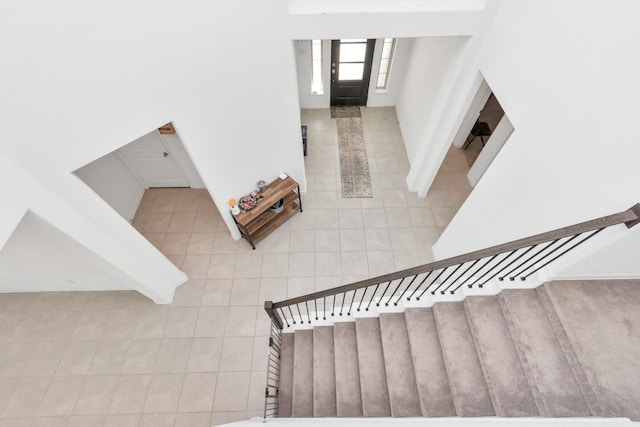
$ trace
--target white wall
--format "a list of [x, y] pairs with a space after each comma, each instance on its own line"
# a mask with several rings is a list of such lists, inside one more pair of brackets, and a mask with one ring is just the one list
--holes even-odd
[[374, 107], [396, 106], [397, 102], [402, 90], [405, 86], [405, 77], [407, 73], [413, 49], [414, 38], [397, 39], [395, 51], [392, 63], [391, 71], [388, 77], [387, 89], [376, 89], [377, 78], [379, 73], [380, 63], [384, 38], [377, 40], [374, 52], [371, 76], [371, 80], [369, 88], [367, 106]]
[[451, 66], [451, 61], [459, 51], [467, 39], [463, 37], [432, 37], [428, 38], [419, 38], [414, 41], [402, 91], [396, 106], [400, 127], [410, 163], [414, 162], [426, 128], [428, 125], [433, 106], [439, 94], [448, 89], [442, 85], [446, 72]]
[[[74, 181], [71, 172], [113, 151], [161, 124], [173, 121], [203, 180], [230, 227], [234, 226], [225, 203], [253, 189], [258, 179], [271, 180], [284, 170], [305, 186], [303, 158], [299, 141], [299, 114], [291, 40], [286, 31], [286, 1], [266, 2], [256, 0], [204, 2], [150, 1], [104, 3], [98, 7], [78, 0], [46, 3], [30, 0], [22, 2], [3, 2], [0, 6], [3, 30], [0, 46], [4, 66], [0, 89], [0, 117], [4, 118], [0, 151], [39, 184], [24, 184], [26, 194], [49, 193], [56, 202], [38, 214], [68, 235], [80, 240], [86, 249], [109, 260], [113, 267], [140, 281], [137, 285], [155, 299], [169, 301], [180, 276], [175, 268], [88, 188]], [[78, 226], [63, 217], [70, 212], [81, 219]], [[23, 202], [28, 209], [36, 202], [32, 196]], [[106, 235], [110, 244], [100, 245]]]
[[110, 153], [102, 157], [75, 171], [75, 174], [81, 179], [106, 202], [127, 221], [131, 221], [133, 218], [144, 192], [145, 188], [122, 161], [115, 153]]
[[101, 290], [132, 289], [132, 284], [127, 285], [118, 277], [110, 272], [110, 267], [100, 258], [83, 248], [79, 243], [57, 229], [35, 214], [28, 212], [0, 252], [0, 292], [21, 292], [49, 290], [53, 288], [57, 290]]
[[322, 66], [323, 88], [323, 94], [317, 94], [311, 93], [312, 71], [311, 44], [311, 40], [294, 40], [293, 44], [295, 56], [299, 99], [299, 104], [301, 109], [325, 108], [329, 108], [330, 102], [331, 40], [322, 40]]
[[[640, 81], [637, 77], [640, 59], [635, 53], [640, 34], [635, 18], [640, 12], [640, 3], [622, 0], [604, 3], [595, 1], [527, 1], [502, 3], [479, 54], [479, 69], [500, 101], [515, 130], [501, 151], [433, 249], [438, 258], [448, 256], [624, 210], [640, 200], [640, 169], [637, 164], [640, 153], [640, 128], [634, 125], [637, 120], [637, 103], [640, 96]], [[615, 260], [616, 256], [640, 246], [640, 234], [634, 229], [622, 243], [601, 250], [601, 263], [591, 265], [590, 274], [609, 271], [608, 264], [639, 278], [640, 264], [627, 258]]]

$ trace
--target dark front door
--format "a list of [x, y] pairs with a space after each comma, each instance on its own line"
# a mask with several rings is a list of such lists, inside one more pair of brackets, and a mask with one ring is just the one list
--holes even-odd
[[375, 39], [343, 39], [341, 40], [332, 40], [331, 57], [331, 106], [366, 106], [368, 93]]

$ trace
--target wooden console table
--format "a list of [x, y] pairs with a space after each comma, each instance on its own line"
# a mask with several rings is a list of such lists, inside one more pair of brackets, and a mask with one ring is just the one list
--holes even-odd
[[[288, 176], [284, 179], [278, 178], [269, 184], [262, 194], [262, 199], [256, 203], [255, 207], [248, 211], [243, 211], [237, 215], [232, 215], [237, 226], [242, 235], [252, 247], [254, 250], [256, 244], [263, 239], [288, 219], [299, 211], [303, 212], [299, 184], [292, 178]], [[277, 203], [280, 199], [284, 199], [283, 210], [277, 213], [270, 210], [271, 206]]]

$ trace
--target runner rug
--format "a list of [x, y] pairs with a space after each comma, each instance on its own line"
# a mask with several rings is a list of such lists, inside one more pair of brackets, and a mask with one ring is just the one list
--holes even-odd
[[342, 193], [342, 198], [372, 198], [373, 194], [367, 154], [362, 126], [360, 107], [332, 107], [332, 117], [334, 117], [334, 108], [337, 127], [337, 131], [340, 165], [340, 169]]

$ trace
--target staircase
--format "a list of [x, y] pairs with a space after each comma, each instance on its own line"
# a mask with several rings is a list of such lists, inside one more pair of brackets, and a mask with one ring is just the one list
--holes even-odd
[[363, 318], [282, 334], [278, 417], [438, 417], [463, 416], [538, 417], [631, 416], [602, 408], [571, 345], [547, 292], [551, 283], [536, 289], [506, 290], [498, 295], [469, 297], [459, 302], [439, 302], [428, 308], [409, 308], [401, 313], [382, 313], [377, 317]]

